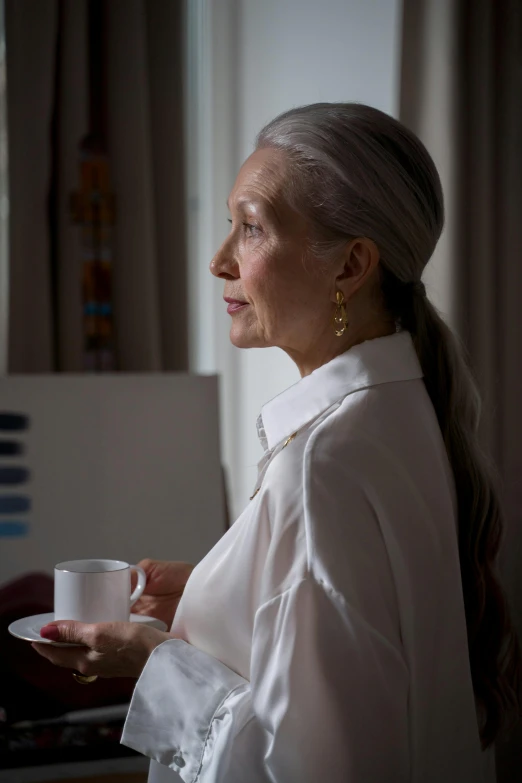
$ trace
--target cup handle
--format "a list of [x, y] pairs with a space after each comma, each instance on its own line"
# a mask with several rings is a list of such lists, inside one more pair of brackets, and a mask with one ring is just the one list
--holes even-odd
[[143, 569], [136, 565], [132, 565], [129, 567], [137, 573], [137, 584], [135, 588], [130, 597], [130, 606], [132, 607], [141, 596], [143, 594], [146, 584], [147, 578], [145, 573]]

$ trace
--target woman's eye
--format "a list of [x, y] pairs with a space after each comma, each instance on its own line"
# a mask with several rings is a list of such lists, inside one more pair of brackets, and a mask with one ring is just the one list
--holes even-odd
[[[262, 232], [260, 228], [254, 224], [250, 224], [245, 222], [242, 223], [244, 230], [248, 237], [256, 237]], [[233, 222], [229, 217], [228, 222], [232, 225]]]
[[243, 223], [246, 232], [249, 237], [256, 237], [261, 233], [261, 229], [257, 226], [253, 224], [245, 223]]

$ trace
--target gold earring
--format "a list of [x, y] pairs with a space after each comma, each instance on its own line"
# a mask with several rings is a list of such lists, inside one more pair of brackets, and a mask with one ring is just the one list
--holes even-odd
[[336, 295], [337, 303], [333, 318], [334, 328], [336, 336], [341, 337], [346, 330], [348, 323], [345, 300], [342, 292], [337, 290]]

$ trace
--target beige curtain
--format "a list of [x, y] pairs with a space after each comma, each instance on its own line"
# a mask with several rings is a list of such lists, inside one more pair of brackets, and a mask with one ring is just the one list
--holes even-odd
[[[79, 228], [70, 222], [69, 194], [78, 188], [78, 146], [88, 127], [87, 0], [6, 0], [6, 27], [10, 193], [10, 245], [9, 372], [81, 371], [82, 353]], [[107, 38], [108, 142], [112, 186], [117, 198], [117, 222], [114, 234], [114, 303], [118, 369], [126, 371], [186, 370], [188, 366], [186, 264], [183, 164], [182, 55], [182, 4], [168, 0], [106, 0]], [[49, 192], [52, 165], [57, 173], [57, 216], [49, 216]]]
[[[482, 438], [501, 470], [507, 521], [500, 566], [516, 623], [522, 636], [522, 195], [522, 4], [515, 0], [404, 0], [402, 65], [400, 110], [402, 120], [421, 136], [432, 153], [441, 172], [448, 209], [448, 225], [426, 279], [435, 299], [462, 337], [469, 350], [484, 399]], [[497, 773], [499, 783], [522, 781], [522, 725], [510, 741], [497, 747]]]

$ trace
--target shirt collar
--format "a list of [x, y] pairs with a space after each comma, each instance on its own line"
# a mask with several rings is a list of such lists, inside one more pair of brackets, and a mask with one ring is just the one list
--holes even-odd
[[350, 393], [384, 383], [423, 378], [423, 374], [409, 331], [401, 331], [390, 335], [366, 341], [354, 346], [303, 378], [264, 405], [257, 421], [258, 437], [264, 449], [272, 449], [281, 441], [311, 421]]

